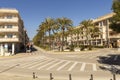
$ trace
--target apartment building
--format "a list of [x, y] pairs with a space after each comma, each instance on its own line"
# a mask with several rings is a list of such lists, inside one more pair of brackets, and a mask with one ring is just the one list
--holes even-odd
[[[120, 34], [113, 31], [112, 32], [112, 28], [111, 30], [109, 26], [110, 26], [110, 21], [114, 14], [115, 16], [115, 13], [109, 13], [111, 14], [107, 14], [103, 16], [99, 17], [95, 19], [93, 19], [93, 24], [95, 24], [95, 26], [99, 27], [100, 32], [102, 33], [98, 35], [99, 36], [95, 38], [97, 39], [94, 39], [90, 40], [91, 44], [96, 45], [110, 45], [119, 47], [120, 46], [119, 42], [120, 44]], [[81, 43], [86, 44], [86, 37], [79, 35], [79, 38], [77, 38], [77, 35], [73, 34], [71, 39], [70, 34], [68, 37], [68, 42], [70, 43], [72, 40], [75, 44], [75, 42], [79, 41], [79, 43], [83, 42]], [[76, 27], [75, 28], [75, 29], [80, 27], [82, 26], [78, 26]], [[84, 35], [84, 32], [83, 33]]]
[[20, 16], [19, 13], [19, 11], [15, 9], [0, 8], [0, 56], [6, 56], [13, 55], [18, 52], [22, 50], [23, 49], [24, 49], [25, 44], [29, 41], [28, 34], [27, 36], [27, 31], [25, 30], [23, 21]]
[[99, 40], [98, 41], [99, 43], [101, 39], [102, 46], [104, 44], [109, 45], [110, 48], [111, 44], [113, 46], [119, 47], [120, 34], [118, 33], [117, 33], [111, 29], [110, 29], [109, 25], [110, 27], [110, 22], [112, 17], [114, 17], [112, 16], [116, 14], [115, 13], [111, 13], [97, 18], [94, 20], [93, 21], [94, 24], [99, 27], [99, 28], [102, 33], [103, 34], [99, 35]]

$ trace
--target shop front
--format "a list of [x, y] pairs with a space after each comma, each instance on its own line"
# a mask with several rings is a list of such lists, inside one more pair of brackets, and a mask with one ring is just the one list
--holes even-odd
[[0, 56], [8, 56], [16, 54], [15, 53], [15, 43], [1, 43], [0, 46]]

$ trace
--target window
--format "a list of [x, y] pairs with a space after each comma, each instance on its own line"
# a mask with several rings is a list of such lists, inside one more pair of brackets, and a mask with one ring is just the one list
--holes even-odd
[[14, 36], [11, 34], [7, 34], [7, 38], [12, 38]]
[[12, 19], [12, 15], [7, 15], [7, 19]]
[[100, 26], [103, 26], [103, 22], [100, 22]]
[[7, 15], [7, 19], [12, 19], [12, 15]]
[[83, 35], [81, 38], [83, 39]]
[[0, 16], [0, 19], [4, 19], [4, 16]]
[[7, 28], [12, 28], [12, 25], [7, 25]]
[[4, 28], [4, 26], [0, 25], [0, 28]]
[[0, 34], [0, 38], [4, 38], [5, 35], [4, 34]]

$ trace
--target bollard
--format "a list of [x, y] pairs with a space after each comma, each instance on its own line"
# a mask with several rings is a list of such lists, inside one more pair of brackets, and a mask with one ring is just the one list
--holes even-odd
[[69, 80], [72, 80], [71, 74], [69, 74]]
[[36, 78], [35, 73], [34, 71], [33, 73], [33, 79], [35, 79]]
[[53, 77], [51, 72], [50, 75], [50, 80], [53, 80]]
[[117, 75], [113, 74], [113, 80], [116, 80], [116, 76]]
[[91, 77], [90, 80], [93, 80], [93, 75], [91, 73]]

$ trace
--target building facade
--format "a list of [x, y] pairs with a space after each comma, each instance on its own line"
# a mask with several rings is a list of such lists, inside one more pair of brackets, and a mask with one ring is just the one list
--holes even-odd
[[24, 25], [23, 21], [20, 16], [18, 10], [14, 9], [10, 9], [2, 8], [0, 10], [0, 56], [6, 56], [13, 55], [18, 52], [22, 50], [22, 48], [23, 50], [25, 45], [29, 40], [29, 38], [28, 38], [26, 30], [24, 29]]
[[[115, 16], [115, 13], [111, 13], [97, 18], [95, 19], [93, 19], [93, 24], [98, 27], [101, 33], [102, 34], [100, 34], [95, 38], [97, 39], [92, 39], [88, 41], [90, 41], [92, 45], [100, 46], [107, 45], [109, 47], [120, 47], [120, 43], [119, 45], [120, 41], [120, 34], [115, 32], [111, 29], [110, 29], [109, 25], [110, 27], [110, 21], [113, 16], [114, 14]], [[82, 41], [82, 44], [87, 45], [86, 42], [86, 37], [82, 35], [84, 35], [84, 31], [81, 36], [80, 34], [78, 38], [78, 35], [77, 34], [73, 34], [71, 38], [71, 35], [68, 36], [68, 41], [67, 42], [71, 43], [71, 41], [75, 43], [77, 43], [81, 44]], [[74, 28], [76, 29], [82, 26], [79, 26]]]
[[111, 19], [113, 16], [114, 14], [115, 16], [115, 13], [111, 13], [97, 18], [94, 20], [93, 21], [96, 26], [98, 26], [102, 34], [98, 36], [100, 37], [99, 38], [98, 42], [100, 42], [101, 39], [102, 46], [103, 45], [108, 45], [108, 47], [119, 47], [119, 43], [118, 45], [120, 38], [120, 33], [117, 33], [110, 28], [110, 25]]

